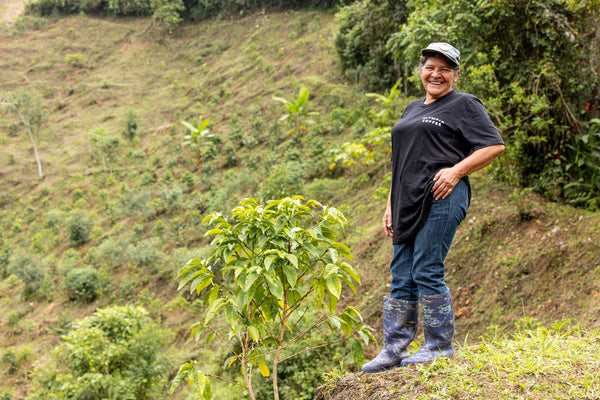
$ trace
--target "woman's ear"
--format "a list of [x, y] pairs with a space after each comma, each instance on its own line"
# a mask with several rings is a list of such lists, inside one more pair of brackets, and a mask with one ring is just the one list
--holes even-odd
[[453, 81], [456, 82], [457, 82], [458, 78], [460, 74], [460, 70], [456, 71]]

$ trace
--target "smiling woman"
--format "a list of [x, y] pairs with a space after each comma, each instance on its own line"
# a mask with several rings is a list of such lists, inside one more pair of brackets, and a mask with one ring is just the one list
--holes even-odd
[[425, 63], [420, 69], [420, 76], [424, 87], [426, 91], [426, 95], [425, 104], [429, 104], [438, 99], [443, 97], [451, 91], [455, 82], [457, 82], [460, 72], [460, 70], [454, 70], [451, 66], [446, 58], [438, 55], [427, 58]]
[[[467, 176], [491, 163], [504, 148], [503, 141], [482, 104], [475, 96], [452, 90], [459, 75], [460, 52], [448, 43], [432, 43], [421, 51], [420, 75], [426, 96], [409, 104], [392, 130], [392, 184], [383, 220], [383, 229], [386, 235], [393, 239], [393, 257], [390, 267], [392, 292], [383, 301], [384, 343], [382, 351], [374, 360], [363, 366], [362, 371], [370, 373], [383, 371], [390, 368], [429, 361], [437, 357], [453, 357], [454, 316], [450, 292], [445, 283], [445, 259], [451, 245], [457, 228], [465, 217], [470, 203], [470, 183]], [[407, 348], [414, 339], [418, 328], [419, 302], [423, 309], [425, 343], [416, 354], [409, 356]]]

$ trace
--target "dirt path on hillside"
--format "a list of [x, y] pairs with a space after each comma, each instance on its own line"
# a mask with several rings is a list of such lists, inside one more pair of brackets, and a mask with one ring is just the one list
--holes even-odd
[[0, 21], [4, 21], [13, 20], [20, 16], [24, 12], [25, 0], [0, 0]]

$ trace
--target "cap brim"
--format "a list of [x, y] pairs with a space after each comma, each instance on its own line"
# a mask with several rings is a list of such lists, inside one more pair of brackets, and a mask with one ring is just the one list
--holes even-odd
[[454, 67], [458, 66], [459, 64], [454, 60], [443, 53], [439, 51], [431, 49], [425, 49], [421, 50], [421, 56], [434, 55], [439, 55], [443, 57]]

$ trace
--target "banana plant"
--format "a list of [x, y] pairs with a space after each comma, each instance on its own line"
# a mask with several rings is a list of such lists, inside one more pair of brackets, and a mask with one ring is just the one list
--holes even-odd
[[306, 111], [309, 97], [309, 92], [303, 85], [300, 89], [298, 98], [294, 101], [290, 101], [280, 97], [274, 96], [273, 99], [282, 103], [287, 107], [288, 113], [284, 115], [280, 118], [280, 121], [290, 120], [294, 122], [294, 127], [287, 133], [287, 137], [298, 131], [302, 130], [306, 131], [306, 124], [313, 123], [314, 121], [305, 118], [318, 115], [318, 112], [310, 112]]
[[194, 127], [191, 123], [184, 121], [180, 121], [187, 129], [185, 137], [184, 135], [185, 142], [182, 144], [189, 146], [190, 150], [195, 153], [196, 160], [196, 164], [199, 164], [202, 153], [202, 145], [204, 141], [213, 137], [214, 136], [207, 128], [210, 122], [209, 118], [201, 121], [197, 127]]

